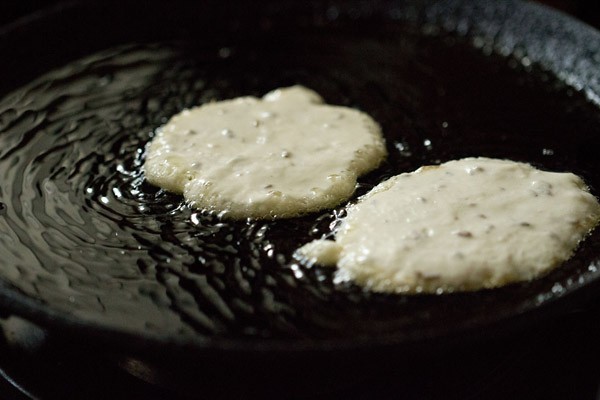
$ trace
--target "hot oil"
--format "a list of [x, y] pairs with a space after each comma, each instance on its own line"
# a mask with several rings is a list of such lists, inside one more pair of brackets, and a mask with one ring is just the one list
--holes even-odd
[[261, 95], [275, 88], [299, 83], [320, 93], [328, 103], [355, 107], [370, 114], [383, 128], [390, 156], [381, 168], [360, 180], [355, 198], [388, 177], [426, 165], [468, 156], [497, 157], [529, 162], [543, 169], [574, 172], [583, 176], [597, 194], [600, 164], [594, 157], [599, 144], [597, 108], [548, 73], [515, 58], [486, 54], [465, 39], [450, 35], [426, 36], [413, 27], [367, 26], [360, 34], [342, 24], [307, 32], [284, 32], [280, 38], [286, 46], [258, 33], [217, 45], [181, 43], [121, 46], [66, 65], [5, 96], [0, 103], [0, 256], [3, 281], [18, 292], [61, 312], [67, 312], [82, 320], [137, 334], [184, 338], [335, 338], [393, 334], [416, 335], [470, 322], [474, 315], [506, 315], [532, 307], [558, 283], [567, 288], [585, 284], [597, 275], [587, 267], [595, 263], [600, 245], [597, 235], [592, 235], [567, 265], [539, 281], [493, 291], [441, 296], [402, 296], [371, 294], [349, 284], [334, 284], [331, 269], [298, 265], [291, 258], [294, 249], [327, 233], [344, 207], [300, 218], [275, 221], [228, 221], [189, 207], [180, 197], [147, 184], [142, 171], [146, 145], [158, 127], [187, 106], [244, 95]]

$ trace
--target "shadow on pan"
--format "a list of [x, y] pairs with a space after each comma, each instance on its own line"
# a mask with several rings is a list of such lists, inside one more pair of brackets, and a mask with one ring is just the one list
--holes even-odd
[[290, 257], [296, 247], [327, 232], [340, 209], [291, 220], [272, 222], [222, 222], [187, 208], [181, 198], [149, 186], [142, 177], [144, 148], [156, 128], [181, 109], [209, 101], [250, 94], [261, 95], [276, 87], [300, 83], [321, 93], [329, 103], [358, 107], [381, 123], [391, 155], [383, 167], [361, 180], [356, 197], [387, 177], [425, 165], [467, 156], [490, 156], [529, 162], [543, 169], [574, 172], [585, 178], [597, 196], [600, 189], [599, 136], [597, 58], [600, 35], [589, 27], [543, 7], [515, 1], [329, 2], [298, 2], [222, 3], [209, 1], [199, 4], [150, 2], [141, 14], [133, 3], [67, 2], [0, 31], [0, 47], [7, 61], [2, 65], [0, 112], [0, 224], [1, 306], [5, 314], [17, 314], [77, 340], [150, 355], [292, 354], [394, 348], [406, 349], [498, 334], [562, 312], [592, 295], [598, 284], [599, 233], [593, 233], [561, 268], [538, 280], [499, 289], [463, 294], [400, 296], [365, 293], [351, 284], [332, 284], [332, 270], [297, 266]]

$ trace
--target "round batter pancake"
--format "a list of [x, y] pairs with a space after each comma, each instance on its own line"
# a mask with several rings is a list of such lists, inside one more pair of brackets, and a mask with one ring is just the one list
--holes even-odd
[[579, 177], [573, 174], [540, 171], [527, 164], [487, 158], [468, 158], [433, 166], [423, 167], [414, 172], [401, 174], [383, 182], [348, 208], [347, 215], [335, 233], [335, 241], [319, 240], [306, 245], [296, 253], [305, 261], [338, 266], [336, 280], [351, 280], [374, 291], [411, 293], [455, 291], [497, 287], [512, 282], [530, 280], [550, 270], [569, 258], [580, 241], [597, 223], [600, 217], [600, 205]]
[[287, 218], [336, 206], [350, 197], [355, 188], [357, 177], [377, 167], [387, 154], [379, 125], [364, 113], [345, 107], [326, 105], [318, 94], [299, 85], [267, 93], [262, 99], [247, 97], [206, 104], [177, 114], [159, 130], [148, 147], [144, 168], [147, 181], [170, 191], [181, 194], [196, 208], [219, 213], [228, 218]]

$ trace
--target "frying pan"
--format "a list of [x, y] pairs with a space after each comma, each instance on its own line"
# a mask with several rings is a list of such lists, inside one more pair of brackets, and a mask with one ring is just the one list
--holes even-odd
[[391, 159], [379, 170], [361, 180], [355, 198], [386, 177], [427, 164], [473, 155], [509, 158], [552, 170], [569, 170], [583, 176], [597, 196], [600, 189], [600, 166], [594, 150], [598, 148], [600, 33], [555, 11], [528, 2], [452, 1], [297, 2], [293, 1], [167, 3], [148, 1], [141, 13], [137, 4], [125, 2], [66, 2], [0, 31], [1, 70], [0, 150], [0, 307], [5, 314], [17, 315], [80, 342], [156, 357], [162, 355], [195, 358], [208, 356], [310, 354], [352, 351], [435, 349], [452, 341], [478, 338], [527, 327], [534, 322], [559, 314], [594, 295], [599, 283], [600, 236], [592, 232], [569, 262], [538, 280], [482, 292], [408, 296], [366, 293], [350, 284], [333, 284], [331, 270], [297, 265], [290, 256], [296, 247], [326, 232], [343, 207], [306, 217], [272, 223], [251, 222], [229, 223], [189, 210], [178, 197], [147, 186], [139, 172], [145, 144], [170, 115], [201, 102], [249, 94], [260, 95], [276, 87], [299, 83], [315, 89], [330, 103], [362, 108], [382, 124]]

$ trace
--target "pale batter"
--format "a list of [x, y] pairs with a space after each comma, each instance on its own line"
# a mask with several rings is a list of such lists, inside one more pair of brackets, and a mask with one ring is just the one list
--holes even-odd
[[378, 124], [366, 114], [354, 109], [324, 104], [319, 94], [300, 86], [295, 86], [270, 92], [261, 99], [254, 97], [244, 97], [206, 104], [177, 114], [159, 130], [148, 147], [144, 168], [147, 181], [172, 192], [181, 193], [192, 206], [232, 219], [255, 218], [275, 219], [292, 217], [336, 206], [350, 197], [354, 191], [357, 177], [376, 168], [386, 156], [385, 143]]
[[541, 171], [525, 163], [485, 158], [469, 158], [432, 166], [423, 167], [412, 173], [404, 173], [383, 182], [348, 208], [346, 216], [335, 233], [335, 241], [321, 240], [309, 243], [297, 251], [297, 256], [304, 262], [338, 266], [336, 279], [340, 281], [351, 280], [373, 291], [406, 293], [458, 291], [497, 287], [511, 282], [531, 280], [557, 266], [570, 257], [578, 244], [597, 223], [600, 217], [600, 206], [596, 198], [589, 193], [582, 179], [571, 173], [557, 173]]

